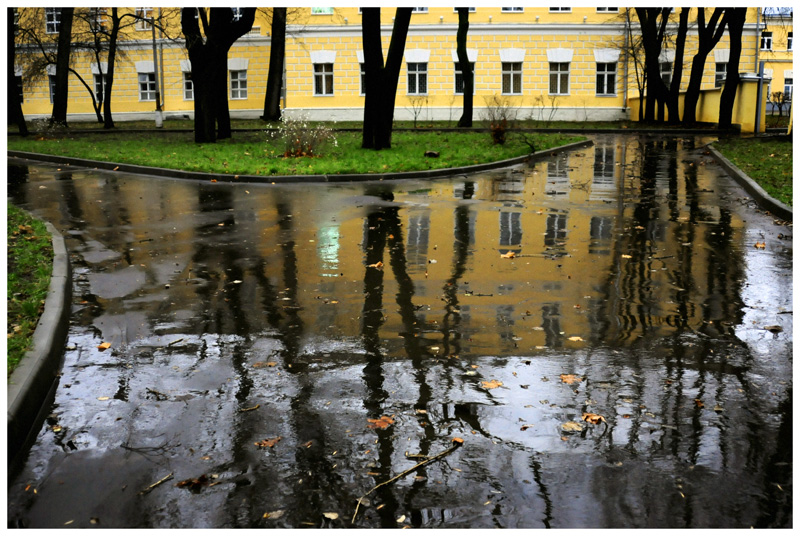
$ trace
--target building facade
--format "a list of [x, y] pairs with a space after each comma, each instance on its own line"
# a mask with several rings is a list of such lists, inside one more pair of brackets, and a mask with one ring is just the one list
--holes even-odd
[[[467, 49], [475, 74], [475, 118], [479, 120], [489, 103], [500, 101], [516, 109], [518, 118], [541, 120], [621, 120], [631, 118], [631, 100], [639, 96], [642, 55], [635, 51], [640, 26], [634, 12], [626, 8], [601, 8], [471, 7]], [[363, 117], [364, 81], [360, 8], [289, 8], [282, 106], [288, 115], [303, 115], [311, 119], [359, 120]], [[115, 120], [152, 118], [158, 96], [165, 118], [193, 115], [193, 81], [177, 8], [118, 8], [118, 13], [162, 20], [164, 30], [155, 31], [147, 21], [129, 16], [120, 33], [120, 53], [115, 64], [112, 105]], [[462, 112], [463, 79], [456, 57], [457, 13], [453, 7], [414, 8], [406, 43], [396, 104], [396, 119], [457, 120]], [[269, 8], [258, 9], [253, 29], [234, 44], [228, 55], [229, 106], [233, 117], [257, 117], [262, 115], [271, 43]], [[749, 8], [744, 31], [740, 72], [757, 74], [760, 61], [765, 61], [765, 74], [772, 79], [768, 94], [779, 88], [792, 93], [792, 17], [766, 16], [761, 8]], [[71, 120], [96, 120], [90, 91], [99, 92], [107, 65], [104, 51], [73, 50], [68, 114]], [[29, 43], [18, 43], [17, 74], [26, 117], [50, 116], [55, 65], [35, 66], [36, 48]], [[727, 31], [706, 62], [703, 90], [715, 90], [723, 81], [731, 48]], [[58, 35], [59, 8], [20, 8], [20, 24], [37, 25], [44, 36]], [[75, 22], [74, 35], [82, 25], [108, 27], [110, 8], [75, 8], [93, 13]], [[686, 44], [682, 89], [688, 84], [691, 60], [698, 47], [697, 31], [691, 26]], [[661, 57], [663, 78], [670, 79], [675, 53], [670, 36]], [[390, 41], [394, 8], [381, 10], [384, 55]], [[232, 8], [232, 17], [238, 16], [238, 8]]]

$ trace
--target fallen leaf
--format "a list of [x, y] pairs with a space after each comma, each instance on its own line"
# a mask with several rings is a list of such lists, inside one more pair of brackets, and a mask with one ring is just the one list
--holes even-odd
[[622, 258], [629, 259], [633, 257], [630, 255], [625, 254], [621, 255]]
[[90, 519], [90, 523], [93, 524], [99, 524], [99, 518], [93, 517], [91, 518]]
[[565, 432], [579, 432], [583, 430], [583, 424], [573, 421], [569, 421], [561, 424], [561, 429]]
[[383, 263], [380, 261], [374, 264], [368, 265], [368, 268], [374, 268], [379, 269], [379, 270], [383, 268]]
[[713, 409], [715, 412], [720, 413], [724, 411], [724, 410], [721, 406], [717, 404]]
[[62, 431], [62, 427], [58, 425], [54, 425], [52, 428], [52, 431], [57, 433], [58, 432]]
[[482, 387], [486, 389], [493, 389], [503, 385], [503, 383], [497, 380], [493, 380], [489, 381], [482, 381]]
[[501, 258], [505, 258], [512, 259], [516, 256], [516, 253], [514, 251], [510, 251], [504, 254], [501, 254]]
[[760, 249], [765, 249], [766, 245], [765, 242], [756, 242], [754, 245], [755, 248]]
[[210, 479], [204, 474], [199, 477], [191, 479], [184, 480], [176, 484], [176, 487], [183, 488], [189, 488], [191, 491], [196, 492], [200, 490], [204, 486], [209, 485]]
[[462, 438], [458, 437], [454, 437], [452, 440], [453, 443], [462, 444], [464, 443], [464, 440]]
[[694, 399], [695, 403], [698, 408], [702, 408], [704, 407], [704, 403], [699, 399]]
[[97, 348], [101, 351], [103, 351], [111, 347], [111, 343], [105, 342], [104, 342], [97, 346]]
[[104, 397], [98, 397], [97, 400], [102, 401], [106, 401], [110, 399], [110, 397], [106, 396], [102, 396]]
[[589, 423], [597, 425], [601, 423], [601, 422], [606, 423], [606, 421], [603, 416], [593, 413], [584, 413], [582, 416], [582, 420]]
[[406, 517], [405, 515], [401, 515], [396, 521], [397, 523], [401, 523], [405, 521]]
[[277, 437], [272, 439], [267, 439], [257, 442], [254, 443], [254, 445], [259, 447], [272, 448], [283, 438], [280, 436]]
[[266, 519], [275, 519], [279, 518], [284, 515], [284, 510], [275, 510], [277, 511], [268, 512], [264, 513], [263, 518]]
[[572, 374], [562, 374], [561, 373], [560, 378], [563, 383], [571, 384], [576, 383], [582, 381], [582, 378], [576, 375]]
[[521, 430], [524, 431], [528, 429], [529, 428], [533, 427], [533, 425], [528, 424], [521, 426]]
[[584, 340], [579, 336], [572, 336], [574, 337], [569, 337], [568, 340], [575, 342], [579, 342]]
[[770, 326], [766, 326], [762, 329], [769, 331], [773, 333], [779, 333], [783, 331], [782, 327], [778, 325], [772, 325]]
[[367, 426], [374, 429], [384, 429], [394, 423], [394, 421], [391, 417], [387, 416], [383, 416], [378, 419], [367, 419], [369, 423]]
[[323, 516], [328, 519], [333, 520], [339, 519], [337, 518], [339, 517], [338, 513], [332, 512], [325, 512], [327, 513], [323, 513]]

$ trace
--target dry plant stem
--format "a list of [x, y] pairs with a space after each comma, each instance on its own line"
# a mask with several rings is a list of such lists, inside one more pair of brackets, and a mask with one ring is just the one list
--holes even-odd
[[396, 481], [424, 466], [448, 455], [459, 448], [462, 444], [458, 442], [454, 442], [453, 446], [436, 455], [426, 459], [407, 470], [402, 472], [390, 479], [375, 486], [358, 499], [356, 507], [351, 523], [354, 523], [358, 513], [358, 509], [363, 499], [381, 487]]
[[170, 473], [170, 474], [153, 484], [141, 491], [142, 492], [139, 493], [143, 495], [148, 493], [153, 489], [163, 483], [171, 479], [172, 478], [174, 473]]

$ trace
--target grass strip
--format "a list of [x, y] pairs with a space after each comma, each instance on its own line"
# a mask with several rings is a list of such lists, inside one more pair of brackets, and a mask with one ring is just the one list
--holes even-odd
[[30, 346], [34, 331], [44, 308], [44, 302], [47, 295], [52, 271], [53, 252], [51, 238], [43, 223], [30, 217], [27, 213], [8, 203], [7, 224], [8, 263], [7, 306], [7, 340], [8, 376], [14, 370]]
[[787, 205], [792, 206], [793, 145], [791, 140], [783, 137], [766, 137], [762, 138], [739, 138], [719, 139], [714, 145], [724, 156], [760, 185], [769, 195]]
[[[430, 131], [394, 132], [392, 139], [392, 148], [379, 151], [361, 149], [361, 132], [336, 132], [336, 144], [330, 143], [321, 148], [321, 156], [284, 158], [285, 145], [283, 140], [270, 137], [266, 132], [235, 132], [232, 139], [210, 144], [194, 144], [192, 133], [172, 132], [113, 132], [79, 134], [72, 132], [58, 136], [30, 136], [26, 138], [13, 137], [8, 139], [8, 149], [123, 163], [211, 173], [268, 176], [283, 175], [377, 173], [413, 171], [458, 167], [502, 160], [530, 153], [530, 147], [521, 139], [521, 135], [512, 133], [504, 145], [493, 145], [488, 132], [452, 132]], [[581, 136], [554, 133], [527, 133], [526, 137], [540, 151], [585, 139]], [[436, 151], [441, 155], [437, 158], [424, 157], [425, 151]]]

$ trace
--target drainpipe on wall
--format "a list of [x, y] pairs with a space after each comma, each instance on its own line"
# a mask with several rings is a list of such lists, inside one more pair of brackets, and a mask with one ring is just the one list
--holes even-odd
[[154, 73], [155, 85], [155, 98], [156, 102], [155, 123], [156, 128], [162, 128], [163, 124], [161, 104], [160, 99], [159, 74], [158, 60], [156, 43], [155, 24], [155, 18], [151, 16], [152, 43], [153, 47]]
[[623, 104], [623, 111], [627, 110], [628, 102], [628, 86], [629, 82], [628, 73], [629, 53], [628, 49], [629, 45], [630, 19], [630, 13], [629, 8], [626, 8], [625, 38], [624, 51], [625, 55], [624, 66], [624, 82], [623, 89], [624, 87]]
[[758, 72], [759, 64], [760, 37], [760, 22], [761, 8], [756, 8], [757, 12], [756, 38], [755, 43], [755, 63], [754, 70]]
[[758, 81], [757, 98], [755, 120], [754, 130], [754, 134], [758, 134], [760, 127], [761, 105], [762, 99], [763, 83], [764, 61], [761, 61], [759, 65], [758, 76]]

